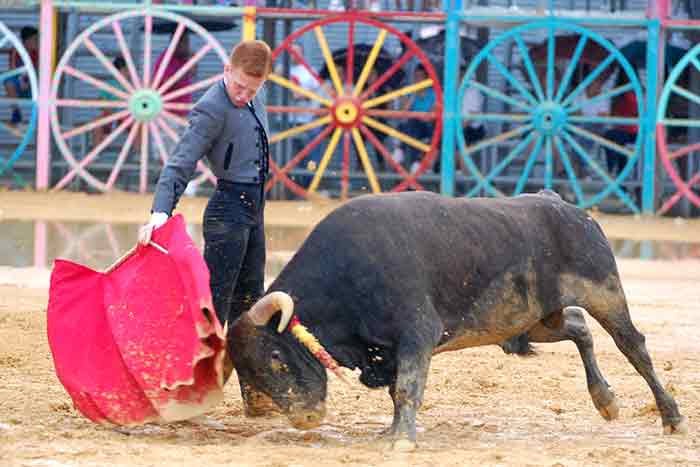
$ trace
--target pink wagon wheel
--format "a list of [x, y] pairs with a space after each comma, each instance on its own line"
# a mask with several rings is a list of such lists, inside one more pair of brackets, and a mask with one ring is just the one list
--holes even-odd
[[[391, 186], [384, 186], [391, 191], [423, 188], [416, 178], [431, 167], [438, 151], [441, 130], [442, 92], [439, 80], [431, 63], [411, 39], [395, 28], [356, 13], [346, 13], [309, 23], [289, 36], [273, 51], [274, 70], [278, 71], [286, 59], [292, 66], [303, 67], [316, 83], [314, 89], [302, 86], [293, 79], [273, 72], [270, 77], [272, 91], [291, 92], [299, 105], [268, 105], [269, 114], [307, 115], [307, 121], [270, 135], [270, 143], [279, 143], [291, 137], [302, 137], [303, 147], [281, 166], [271, 161], [272, 176], [266, 186], [268, 190], [280, 182], [298, 196], [310, 198], [318, 195], [324, 175], [333, 172], [338, 180], [340, 197], [347, 198], [350, 186], [351, 164], [356, 159], [372, 193], [383, 191], [374, 165], [384, 165], [390, 174], [386, 179]], [[431, 87], [435, 95], [435, 105], [432, 112], [398, 111], [397, 98], [409, 96]], [[386, 140], [416, 151], [420, 155], [419, 166], [411, 174], [393, 155]], [[425, 140], [420, 140], [397, 128], [399, 124], [412, 119], [432, 123], [432, 134]], [[425, 69], [428, 78], [415, 83], [397, 79], [412, 59]], [[377, 66], [385, 44], [400, 44], [404, 52], [398, 57], [392, 57], [384, 70]], [[314, 51], [319, 51], [328, 77], [327, 81], [308, 62]], [[347, 38], [344, 48], [331, 52], [327, 38], [328, 34]], [[291, 180], [290, 173], [296, 169], [309, 174], [307, 183]], [[375, 36], [373, 46], [355, 43], [360, 28], [364, 37]], [[302, 56], [294, 45], [314, 43], [313, 50], [309, 49]], [[367, 151], [368, 145], [374, 149], [376, 155], [375, 164]], [[367, 53], [357, 53], [361, 49]]]
[[[222, 78], [222, 73], [197, 81], [193, 79], [195, 66], [208, 55], [217, 57], [223, 65], [228, 59], [227, 54], [216, 39], [200, 25], [184, 17], [167, 12], [147, 10], [143, 11], [129, 11], [108, 16], [84, 30], [69, 46], [59, 62], [54, 78], [51, 96], [51, 123], [55, 141], [70, 168], [69, 172], [57, 182], [53, 189], [62, 189], [77, 175], [99, 191], [110, 191], [124, 172], [124, 166], [132, 152], [138, 167], [140, 193], [146, 192], [148, 186], [149, 156], [153, 150], [156, 165], [164, 164], [187, 123], [185, 116], [193, 104], [182, 101], [182, 97], [206, 88]], [[169, 44], [165, 48], [157, 67], [154, 57], [154, 19], [177, 23]], [[197, 51], [169, 77], [165, 71], [174, 59], [176, 47], [186, 34]], [[68, 77], [75, 79], [76, 89], [81, 88], [77, 95], [96, 96], [87, 98], [59, 97], [59, 91], [66, 86]], [[77, 154], [75, 137], [93, 135], [101, 133], [103, 139], [87, 144], [86, 154]], [[194, 181], [197, 185], [215, 179], [209, 168], [200, 160]], [[97, 46], [101, 44], [112, 44], [123, 61], [122, 69], [118, 70], [114, 63], [114, 57], [109, 57]], [[139, 40], [138, 47], [127, 43], [124, 32], [137, 28]], [[92, 74], [87, 60], [96, 61], [96, 67], [108, 76], [105, 81]], [[63, 123], [68, 115], [72, 115], [77, 123]]]
[[665, 200], [659, 210], [660, 215], [666, 213], [684, 198], [694, 205], [700, 208], [700, 157], [700, 143], [692, 139], [700, 125], [700, 121], [695, 117], [700, 111], [700, 95], [693, 91], [690, 84], [700, 75], [700, 45], [696, 45], [674, 66], [663, 88], [659, 101], [657, 115], [657, 144], [660, 157], [667, 174], [674, 184], [676, 191], [671, 197]]

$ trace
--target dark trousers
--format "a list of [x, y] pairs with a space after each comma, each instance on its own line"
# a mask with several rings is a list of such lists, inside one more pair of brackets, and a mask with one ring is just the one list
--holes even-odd
[[204, 236], [204, 257], [210, 272], [210, 285], [216, 314], [222, 325], [227, 321], [232, 322], [251, 307], [263, 295], [266, 254], [263, 211], [265, 200], [262, 184], [245, 184], [219, 181], [215, 192], [210, 199], [204, 214], [203, 232]]
[[[612, 175], [617, 175], [623, 170], [628, 161], [628, 157], [612, 149], [606, 147], [605, 149], [608, 172]], [[621, 146], [635, 142], [637, 134], [614, 128], [605, 132], [604, 137], [609, 140], [616, 143]]]

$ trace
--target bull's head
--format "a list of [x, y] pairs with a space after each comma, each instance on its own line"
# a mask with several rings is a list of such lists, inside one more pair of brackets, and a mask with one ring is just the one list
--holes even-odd
[[[324, 367], [339, 372], [338, 365], [313, 336], [302, 326], [294, 315], [294, 303], [290, 296], [282, 292], [274, 292], [262, 298], [233, 324], [228, 341], [229, 353], [241, 381], [258, 391], [268, 395], [288, 417], [293, 426], [302, 429], [312, 428], [320, 424], [325, 414], [325, 405], [327, 378]], [[266, 324], [279, 311], [281, 315], [276, 331]]]

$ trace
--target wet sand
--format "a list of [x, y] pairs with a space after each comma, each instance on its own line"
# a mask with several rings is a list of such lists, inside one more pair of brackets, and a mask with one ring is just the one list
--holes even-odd
[[[502, 465], [506, 466], [677, 465], [700, 465], [700, 286], [700, 260], [663, 261], [618, 260], [634, 323], [644, 333], [657, 373], [675, 397], [690, 426], [688, 435], [664, 437], [649, 389], [598, 324], [587, 318], [593, 332], [600, 366], [621, 404], [620, 419], [608, 423], [599, 416], [588, 395], [582, 364], [572, 342], [538, 346], [538, 356], [527, 358], [507, 356], [494, 346], [441, 354], [433, 360], [424, 404], [418, 416], [419, 448], [415, 453], [391, 452], [379, 433], [391, 423], [392, 405], [386, 391], [345, 385], [332, 378], [329, 387], [328, 415], [322, 427], [308, 431], [292, 430], [284, 418], [251, 419], [244, 417], [236, 378], [226, 386], [226, 401], [201, 421], [118, 430], [95, 425], [77, 413], [55, 375], [46, 337], [47, 288], [31, 269], [0, 268], [0, 466], [21, 466], [184, 465], [329, 466], [350, 465], [403, 466]], [[0, 218], [108, 220], [126, 222], [143, 221], [151, 198], [128, 195], [109, 197], [61, 194], [54, 195], [0, 192]], [[640, 235], [642, 222], [646, 238], [698, 240], [698, 223], [663, 220], [605, 218], [601, 223], [627, 235]], [[330, 208], [291, 203], [284, 206], [270, 203], [267, 218], [294, 225], [311, 224]], [[204, 200], [185, 199], [182, 210], [200, 210]]]

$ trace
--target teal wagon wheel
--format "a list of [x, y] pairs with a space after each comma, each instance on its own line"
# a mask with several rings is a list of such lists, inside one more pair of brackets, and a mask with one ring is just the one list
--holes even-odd
[[[502, 110], [462, 115], [462, 122], [477, 121], [501, 126], [496, 135], [492, 130], [480, 141], [467, 145], [462, 131], [457, 131], [461, 160], [477, 183], [466, 187], [466, 196], [474, 196], [483, 191], [492, 196], [517, 195], [529, 188], [548, 188], [571, 193], [577, 205], [584, 208], [596, 205], [613, 193], [633, 212], [639, 212], [637, 204], [621, 185], [630, 175], [641, 158], [643, 137], [643, 93], [633, 68], [621, 52], [602, 36], [575, 24], [551, 18], [517, 27], [499, 36], [488, 44], [470, 63], [458, 91], [458, 103], [462, 102], [468, 90], [475, 89]], [[625, 95], [636, 100], [636, 117], [626, 117], [613, 114], [589, 115], [583, 108]], [[546, 38], [546, 54], [541, 64], [536, 62], [525, 44], [525, 38], [535, 35]], [[608, 136], [608, 128], [638, 127], [632, 144], [620, 145]], [[476, 80], [476, 70], [485, 63], [512, 91], [505, 91], [496, 84], [481, 83]], [[519, 57], [521, 67], [508, 69], [496, 52], [497, 47], [508, 50], [510, 46]], [[557, 47], [557, 34], [578, 35], [576, 45], [564, 58]], [[604, 159], [599, 155], [605, 152], [620, 159], [619, 172], [610, 172]], [[608, 54], [591, 62], [584, 59], [585, 51], [592, 46]], [[597, 86], [616, 72], [619, 79], [614, 85]], [[486, 164], [477, 165], [476, 154], [486, 158]]]
[[672, 70], [664, 86], [660, 99], [657, 117], [657, 142], [660, 156], [666, 172], [671, 179], [676, 189], [675, 193], [662, 204], [659, 213], [664, 214], [684, 198], [700, 208], [700, 143], [696, 139], [700, 133], [700, 95], [690, 89], [690, 83], [694, 82], [700, 73], [700, 45], [696, 45], [680, 60]]
[[[0, 138], [9, 141], [8, 149], [0, 148], [0, 177], [6, 172], [11, 173], [14, 181], [21, 186], [26, 186], [25, 180], [12, 170], [12, 166], [22, 155], [34, 136], [38, 110], [36, 100], [38, 93], [37, 75], [29, 54], [20, 40], [4, 23], [0, 22], [0, 48], [7, 48], [11, 50], [10, 54], [16, 54], [22, 62], [21, 66], [10, 70], [0, 72], [0, 83], [3, 83], [3, 92], [0, 96]], [[16, 96], [8, 95], [7, 90], [10, 86], [19, 91]]]
[[[146, 10], [124, 12], [106, 17], [83, 31], [69, 46], [58, 64], [51, 93], [51, 122], [54, 139], [71, 170], [55, 184], [54, 189], [61, 189], [77, 176], [99, 191], [110, 191], [121, 178], [130, 176], [124, 169], [131, 155], [138, 170], [139, 192], [146, 192], [148, 184], [149, 164], [163, 165], [187, 123], [185, 116], [193, 104], [182, 97], [207, 88], [223, 77], [221, 73], [196, 81], [194, 70], [198, 63], [207, 56], [214, 56], [224, 65], [229, 58], [218, 41], [200, 25], [182, 16], [166, 12]], [[176, 23], [173, 35], [158, 60], [154, 56], [154, 18]], [[193, 183], [198, 184], [215, 179], [209, 168], [200, 160]], [[192, 54], [176, 63], [176, 48], [184, 40], [190, 40]], [[75, 87], [81, 89], [77, 96], [59, 96], [59, 91], [67, 87], [68, 77], [75, 81]], [[138, 44], [127, 44], [125, 31], [137, 29]], [[107, 56], [98, 45], [111, 43], [119, 56]], [[81, 137], [88, 141], [84, 153], [77, 150], [75, 141]], [[100, 70], [100, 76], [84, 65], [86, 60]], [[115, 58], [122, 58], [121, 70], [115, 64]]]

